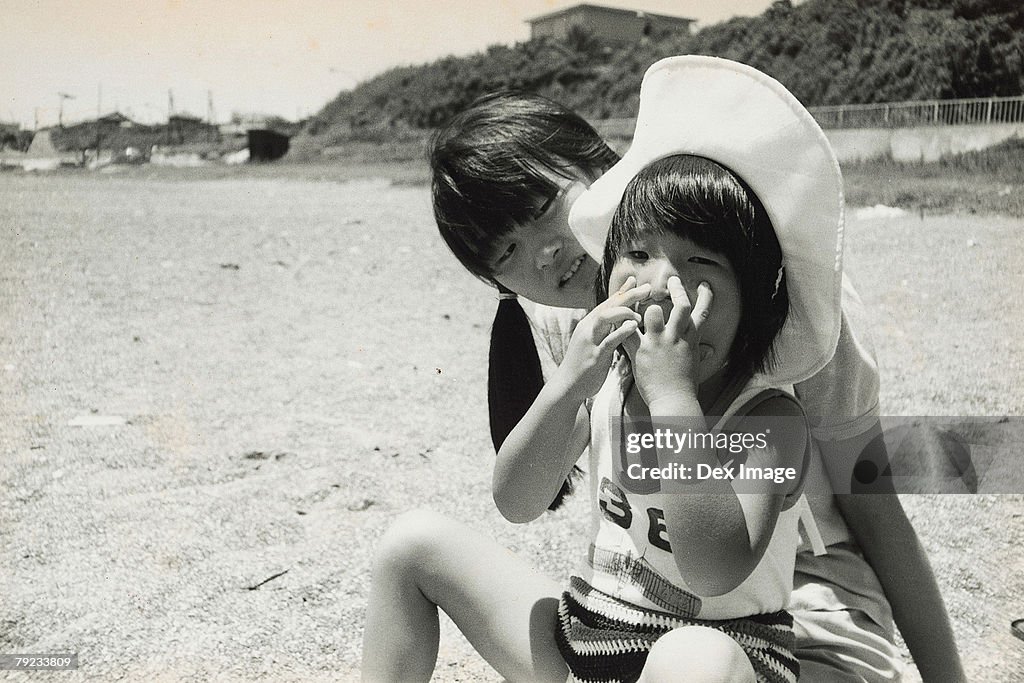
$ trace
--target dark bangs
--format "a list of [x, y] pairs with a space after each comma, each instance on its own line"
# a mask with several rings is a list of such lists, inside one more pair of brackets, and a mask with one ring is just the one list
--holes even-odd
[[606, 289], [610, 271], [618, 255], [624, 252], [630, 243], [646, 236], [658, 234], [673, 234], [690, 240], [702, 247], [723, 255], [738, 273], [750, 253], [749, 232], [754, 220], [754, 206], [736, 177], [718, 164], [702, 157], [690, 155], [674, 155], [656, 161], [641, 170], [626, 186], [622, 199], [613, 217], [605, 248], [601, 274]]
[[782, 252], [767, 211], [752, 190], [737, 176], [716, 162], [695, 155], [675, 155], [653, 162], [631, 180], [613, 217], [605, 249], [599, 284], [601, 299], [606, 298], [608, 281], [612, 267], [631, 242], [653, 234], [671, 234], [688, 239], [701, 247], [719, 253], [728, 260], [737, 275], [743, 311], [729, 360], [735, 369], [751, 373], [770, 368], [772, 343], [785, 322], [789, 305], [784, 276], [780, 279]]
[[480, 99], [434, 134], [430, 144], [429, 161], [432, 174], [432, 199], [434, 214], [441, 236], [458, 260], [474, 274], [489, 281], [496, 242], [520, 225], [536, 218], [537, 209], [559, 192], [558, 177], [574, 179], [581, 173], [600, 173], [618, 159], [591, 126], [573, 112], [543, 97], [521, 93], [501, 93]]
[[453, 150], [445, 150], [448, 159], [433, 163], [432, 200], [435, 220], [442, 238], [459, 261], [474, 274], [487, 280], [491, 279], [490, 264], [497, 255], [493, 252], [498, 241], [534, 217], [538, 208], [558, 193], [559, 187], [549, 176], [523, 163], [522, 156], [497, 146], [493, 149], [464, 148], [456, 152], [461, 158], [450, 162]]

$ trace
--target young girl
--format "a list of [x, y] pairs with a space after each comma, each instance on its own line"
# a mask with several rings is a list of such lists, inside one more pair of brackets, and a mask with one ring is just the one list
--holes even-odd
[[[838, 316], [838, 299], [833, 295], [838, 251], [836, 227], [797, 220], [780, 227], [778, 239], [762, 202], [730, 171], [707, 158], [679, 154], [652, 162], [631, 180], [614, 218], [603, 258], [604, 282], [617, 293], [595, 308], [576, 328], [564, 361], [501, 448], [495, 472], [495, 500], [504, 515], [516, 522], [533, 518], [545, 510], [566, 473], [589, 443], [595, 532], [586, 564], [560, 601], [558, 643], [572, 675], [579, 680], [637, 680], [643, 671], [649, 680], [671, 662], [675, 673], [662, 680], [795, 681], [800, 666], [792, 652], [792, 618], [786, 613], [798, 540], [794, 502], [806, 463], [808, 435], [800, 406], [791, 395], [774, 389], [770, 377], [772, 347], [786, 320], [792, 291], [797, 304], [831, 318]], [[758, 434], [772, 433], [766, 448], [713, 448], [702, 442], [680, 446], [678, 438], [699, 435], [756, 435], [744, 416], [760, 416]], [[785, 274], [782, 254], [809, 244], [825, 252], [822, 267]], [[639, 444], [644, 435], [663, 437], [647, 470], [628, 462], [626, 443]], [[792, 473], [778, 480], [733, 478], [738, 466]], [[671, 631], [662, 656], [645, 669], [649, 650]], [[624, 348], [607, 373], [608, 358], [620, 343]], [[594, 193], [622, 194], [604, 183]], [[633, 431], [635, 419], [651, 426]], [[597, 391], [590, 411], [583, 405]], [[635, 165], [634, 154], [620, 163]]]
[[[466, 268], [494, 286], [548, 306], [534, 306], [528, 321], [513, 295], [502, 295], [492, 332], [488, 390], [492, 437], [499, 446], [542, 387], [541, 363], [547, 375], [563, 359], [571, 330], [595, 303], [593, 282], [601, 252], [589, 257], [569, 229], [567, 217], [575, 199], [619, 158], [584, 120], [563, 106], [532, 94], [517, 93], [488, 96], [455, 118], [435, 138], [431, 152], [435, 217], [446, 242]], [[900, 657], [892, 642], [894, 618], [925, 681], [964, 678], [945, 610], [926, 556], [896, 495], [832, 496], [828, 491], [849, 492], [853, 467], [878, 432], [878, 373], [868, 337], [866, 312], [849, 282], [843, 281], [841, 336], [832, 359], [812, 376], [794, 381], [796, 393], [808, 412], [815, 450], [808, 487], [819, 494], [809, 499], [829, 553], [819, 558], [806, 545], [798, 556], [792, 605], [803, 680], [890, 681], [899, 679]], [[419, 547], [422, 536], [444, 540], [476, 537], [462, 525], [432, 517], [431, 525], [405, 516], [388, 539], [402, 537]], [[536, 576], [515, 586], [545, 602], [557, 586]], [[883, 447], [873, 454], [884, 469]], [[523, 577], [530, 567], [518, 566], [514, 577]], [[568, 488], [564, 486], [551, 505], [555, 507]], [[446, 530], [443, 538], [433, 530], [440, 524]], [[518, 614], [502, 603], [507, 615]], [[700, 97], [690, 90], [683, 97]], [[395, 553], [408, 555], [396, 544]]]

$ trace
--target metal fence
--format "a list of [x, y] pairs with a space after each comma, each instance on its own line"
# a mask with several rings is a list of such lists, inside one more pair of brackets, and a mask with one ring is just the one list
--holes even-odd
[[[862, 104], [810, 107], [809, 110], [824, 129], [860, 128], [889, 128], [942, 125], [1014, 123], [1024, 122], [1024, 95], [1011, 97], [914, 101], [873, 104]], [[597, 120], [595, 126], [605, 137], [628, 139], [632, 136], [635, 120], [631, 118]]]
[[810, 107], [809, 110], [823, 128], [830, 129], [867, 128], [889, 128], [943, 125], [1018, 123], [1024, 121], [1024, 96], [966, 99], [932, 100], [874, 104]]

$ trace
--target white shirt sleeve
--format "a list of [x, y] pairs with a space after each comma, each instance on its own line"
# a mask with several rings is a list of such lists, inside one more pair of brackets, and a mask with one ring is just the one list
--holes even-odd
[[520, 299], [530, 321], [534, 338], [545, 379], [549, 378], [556, 367], [563, 361], [570, 338], [577, 324], [588, 312], [583, 309], [558, 308], [534, 303]]

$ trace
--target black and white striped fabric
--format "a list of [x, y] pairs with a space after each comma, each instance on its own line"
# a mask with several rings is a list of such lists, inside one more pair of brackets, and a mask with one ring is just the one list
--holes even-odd
[[[791, 614], [782, 611], [729, 620], [704, 620], [640, 607], [617, 599], [595, 589], [579, 577], [572, 577], [569, 590], [563, 593], [559, 606], [559, 627], [556, 636], [560, 650], [567, 663], [573, 679], [584, 683], [611, 682], [632, 683], [639, 678], [651, 647], [664, 634], [676, 628], [691, 625], [705, 626], [721, 631], [736, 640], [749, 658], [760, 683], [791, 683], [796, 681], [799, 673], [799, 663], [792, 651], [794, 639]], [[680, 662], [680, 680], [685, 680], [685, 662]]]

